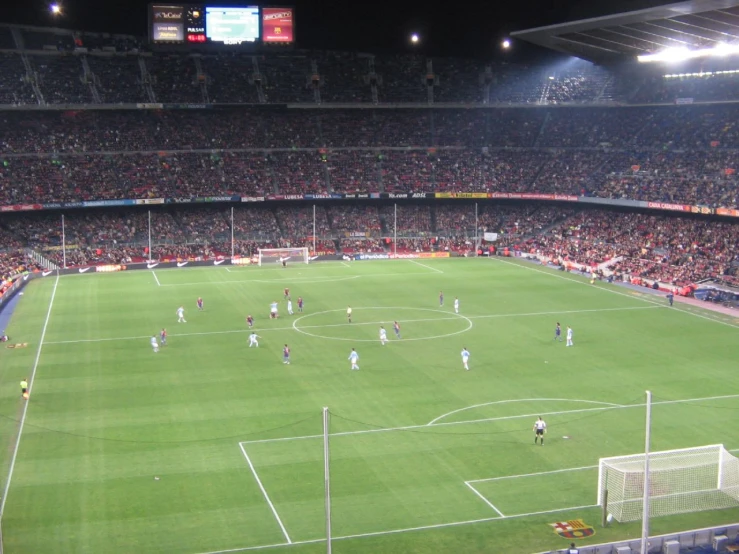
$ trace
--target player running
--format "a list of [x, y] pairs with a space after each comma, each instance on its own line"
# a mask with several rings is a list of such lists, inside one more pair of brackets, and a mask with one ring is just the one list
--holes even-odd
[[674, 300], [674, 295], [672, 291], [670, 291], [666, 296], [667, 299], [669, 303], [669, 306], [673, 306]]
[[204, 310], [204, 306], [203, 301], [201, 297], [198, 297], [197, 302], [197, 306], [199, 311], [203, 311]]
[[573, 332], [572, 328], [568, 326], [567, 330], [566, 341], [566, 346], [574, 346], [573, 341]]
[[288, 288], [284, 288], [284, 299], [286, 300], [289, 298], [290, 294], [290, 289]]
[[151, 345], [155, 354], [159, 352], [159, 345], [155, 336], [152, 336], [150, 340]]
[[257, 339], [261, 337], [254, 332], [252, 332], [249, 336], [249, 347], [250, 349], [253, 345], [255, 347], [259, 347], [259, 344]]
[[297, 301], [298, 307], [298, 312], [303, 312], [303, 301], [302, 297], [299, 296]]
[[459, 314], [459, 301], [458, 297], [455, 297], [454, 304], [454, 309], [456, 314]]
[[560, 323], [558, 321], [556, 324], [555, 330], [554, 341], [558, 341], [560, 342], [562, 341], [561, 332], [562, 332]]
[[275, 319], [279, 317], [278, 310], [278, 303], [273, 301], [270, 305], [270, 317], [271, 319]]
[[439, 303], [440, 307], [443, 307], [444, 302], [444, 298], [443, 291], [440, 291], [439, 296]]
[[544, 442], [544, 435], [546, 432], [547, 427], [545, 422], [540, 416], [533, 426], [533, 429], [535, 433], [535, 445], [540, 438], [542, 447]]
[[27, 378], [23, 378], [20, 382], [21, 392], [22, 398], [26, 398], [28, 394], [29, 385], [28, 384]]
[[163, 329], [160, 332], [160, 341], [162, 346], [165, 346], [167, 343], [167, 332], [165, 328], [161, 328]]
[[348, 323], [352, 323], [352, 308], [349, 306], [348, 305], [346, 314], [347, 314]]
[[358, 362], [359, 356], [358, 354], [354, 348], [352, 348], [352, 350], [350, 354], [348, 359], [351, 361], [351, 370], [359, 370]]
[[401, 339], [400, 328], [399, 322], [395, 321], [394, 322], [393, 328], [397, 339]]
[[283, 350], [283, 364], [290, 365], [290, 350], [287, 344], [285, 344]]
[[247, 322], [249, 328], [253, 328], [254, 324], [254, 318], [250, 315], [249, 314], [246, 318], [246, 322]]
[[463, 349], [461, 353], [462, 360], [464, 369], [468, 371], [469, 371], [468, 361], [470, 356], [470, 352], [465, 348], [467, 347], [463, 347]]
[[178, 323], [186, 323], [186, 321], [184, 317], [184, 308], [185, 307], [181, 306], [177, 309]]
[[381, 326], [380, 329], [379, 333], [379, 337], [381, 344], [381, 345], [385, 345], [387, 341], [387, 335], [384, 326]]
[[291, 299], [288, 299], [287, 304], [287, 310], [289, 315], [293, 315], [294, 314], [293, 309], [293, 307]]

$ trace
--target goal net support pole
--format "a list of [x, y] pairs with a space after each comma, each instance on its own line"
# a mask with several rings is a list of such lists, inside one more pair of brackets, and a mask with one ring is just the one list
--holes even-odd
[[650, 391], [646, 391], [646, 411], [645, 434], [644, 477], [642, 519], [641, 554], [648, 554], [649, 522], [650, 512], [649, 508], [650, 504], [650, 485], [651, 487], [650, 462], [651, 430], [651, 418], [652, 396]]
[[327, 554], [331, 554], [332, 550], [331, 512], [330, 479], [330, 461], [329, 438], [329, 411], [327, 407], [323, 407], [323, 441], [325, 497], [326, 540], [327, 544]]
[[258, 265], [261, 265], [272, 262], [278, 263], [282, 260], [288, 258], [293, 262], [309, 263], [310, 259], [309, 249], [306, 247], [300, 247], [298, 248], [258, 249]]

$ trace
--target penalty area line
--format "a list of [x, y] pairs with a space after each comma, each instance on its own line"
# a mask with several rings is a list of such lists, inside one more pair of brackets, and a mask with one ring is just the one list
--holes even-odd
[[283, 534], [288, 544], [292, 544], [292, 541], [278, 513], [259, 477], [252, 462], [247, 453], [242, 443], [239, 443], [239, 446], [263, 495]]
[[467, 481], [465, 481], [465, 485], [481, 499], [491, 508], [503, 518], [506, 517], [505, 515], [471, 484]]
[[155, 271], [152, 270], [152, 274], [157, 285], [161, 287], [162, 286]]
[[444, 273], [444, 271], [437, 269], [412, 259], [410, 259], [406, 260], [417, 265], [428, 269], [435, 272], [442, 274]]

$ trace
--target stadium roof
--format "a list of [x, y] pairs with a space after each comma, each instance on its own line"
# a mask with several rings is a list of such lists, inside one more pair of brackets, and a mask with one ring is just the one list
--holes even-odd
[[514, 32], [511, 36], [545, 47], [597, 63], [603, 63], [633, 59], [638, 55], [651, 54], [670, 48], [706, 48], [723, 43], [739, 45], [739, 0], [690, 0], [672, 4], [613, 15], [594, 18]]

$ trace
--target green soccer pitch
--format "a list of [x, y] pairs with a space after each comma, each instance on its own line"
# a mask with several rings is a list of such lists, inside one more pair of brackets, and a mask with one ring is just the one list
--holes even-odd
[[[0, 351], [2, 529], [5, 554], [91, 553], [122, 554], [246, 552], [317, 553], [325, 551], [322, 406], [330, 407], [333, 546], [338, 553], [528, 553], [568, 546], [549, 524], [580, 518], [597, 532], [581, 544], [640, 536], [639, 523], [601, 527], [596, 499], [598, 458], [644, 452], [644, 390], [654, 391], [653, 451], [721, 443], [731, 450], [739, 449], [735, 422], [739, 405], [739, 321], [652, 296], [532, 265], [502, 259], [336, 262], [264, 267], [211, 267], [49, 277], [29, 284], [6, 330], [14, 342], [28, 342], [27, 348]], [[739, 521], [739, 508], [652, 519], [654, 534]], [[574, 329], [574, 348], [553, 340], [555, 322]], [[544, 446], [534, 444], [533, 423], [540, 414], [549, 425]], [[305, 299], [305, 312], [288, 315], [282, 292], [289, 286], [296, 313], [298, 295]], [[255, 316], [259, 348], [248, 348], [246, 314]], [[154, 354], [149, 339], [166, 326], [169, 343]], [[28, 404], [19, 397], [19, 380], [34, 377]], [[358, 351], [360, 371], [350, 371], [350, 348]], [[461, 348], [471, 351], [470, 372], [462, 369]], [[282, 363], [282, 346], [287, 343], [293, 353], [290, 366]], [[268, 319], [270, 302], [279, 301], [280, 319]], [[389, 343], [383, 347], [378, 340], [380, 324], [387, 328]], [[187, 323], [177, 323], [176, 309], [184, 304]], [[397, 340], [391, 328], [397, 319], [403, 339]], [[461, 300], [459, 316], [452, 309], [455, 296]], [[206, 310], [197, 311], [196, 298], [203, 297]], [[353, 307], [353, 323], [346, 322], [348, 306]]]

